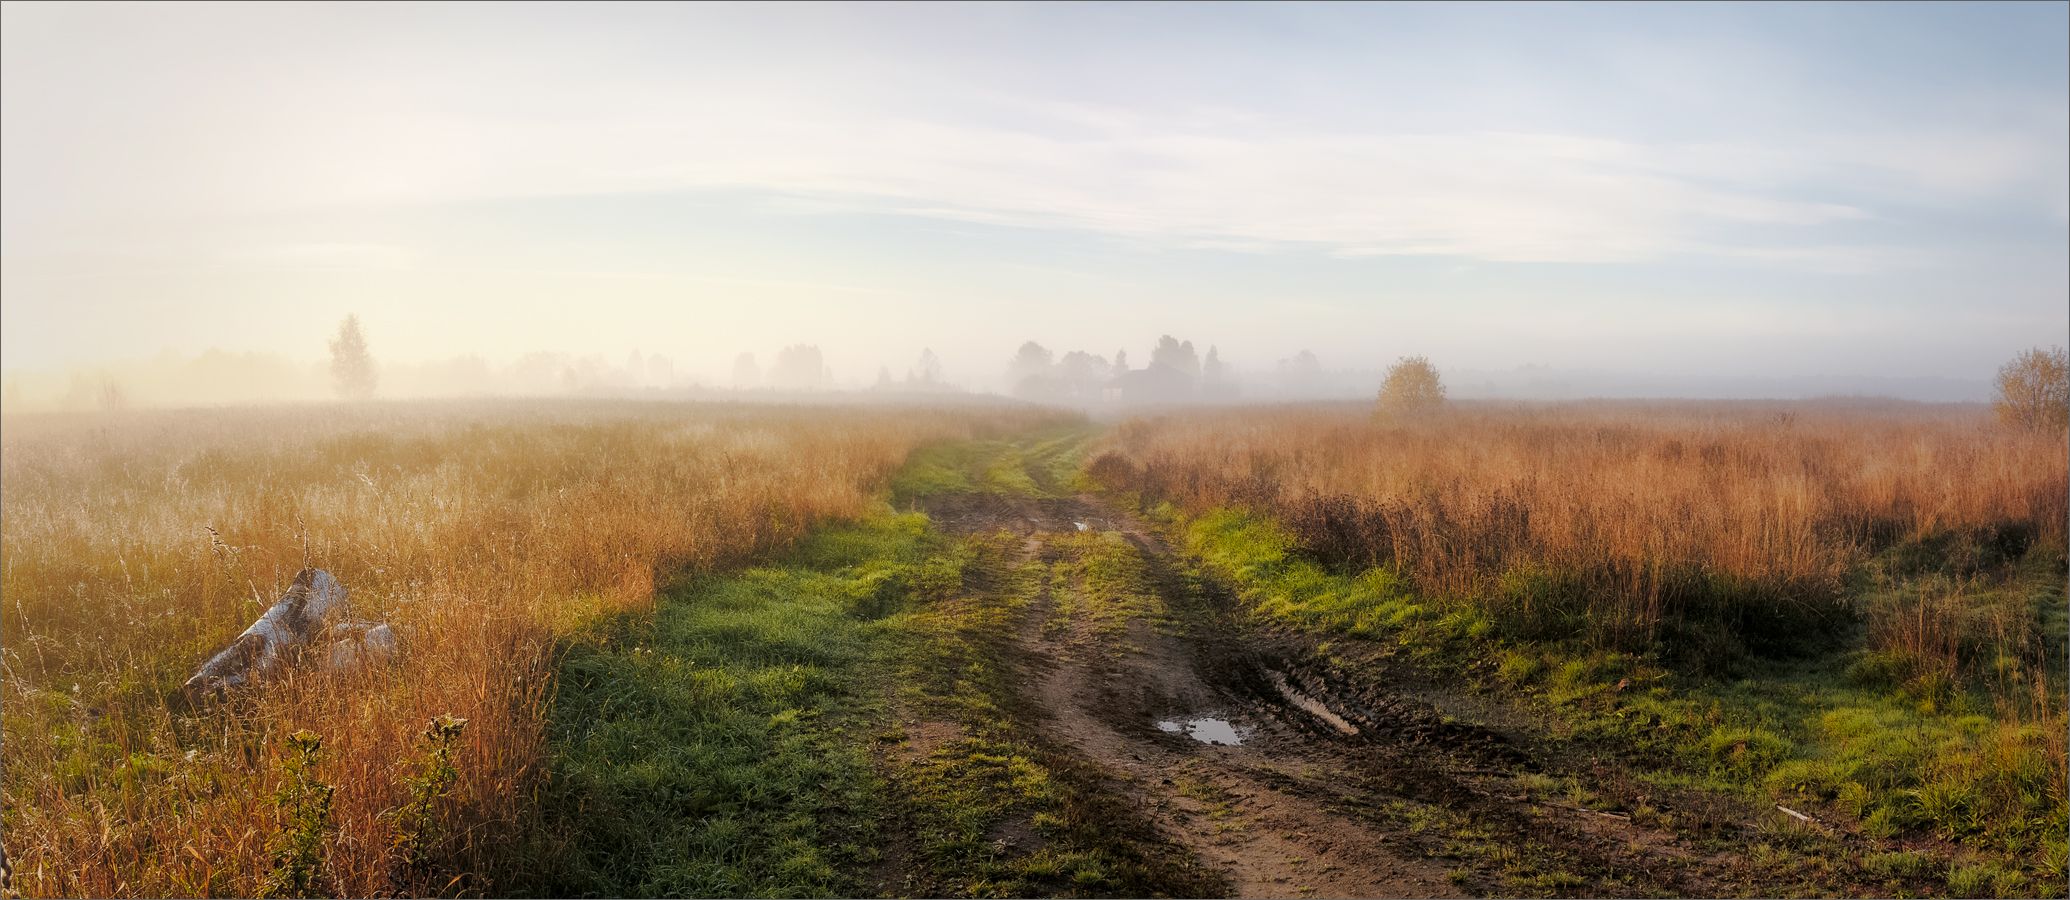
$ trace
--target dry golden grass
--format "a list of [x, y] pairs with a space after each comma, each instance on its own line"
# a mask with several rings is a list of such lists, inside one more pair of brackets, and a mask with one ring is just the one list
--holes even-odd
[[[342, 895], [495, 889], [470, 875], [521, 849], [542, 767], [542, 720], [556, 632], [650, 602], [657, 577], [729, 563], [793, 540], [819, 521], [863, 513], [882, 481], [920, 444], [1028, 427], [1044, 414], [998, 410], [850, 409], [535, 402], [140, 413], [111, 417], [9, 418], [0, 452], [0, 592], [5, 643], [5, 840], [20, 892], [33, 896], [257, 895], [262, 889], [284, 813], [275, 802], [287, 734], [306, 728], [324, 737], [320, 777], [337, 788], [323, 888]], [[348, 677], [301, 673], [214, 709], [184, 710], [174, 695], [191, 668], [253, 621], [304, 564], [328, 568], [350, 588], [353, 615], [397, 622], [406, 638], [398, 664]], [[386, 811], [401, 804], [428, 719], [445, 713], [466, 718], [436, 876], [397, 865]]]
[[1584, 635], [1612, 647], [1668, 644], [1700, 660], [1731, 657], [1744, 642], [1784, 641], [1844, 620], [1847, 577], [1869, 553], [1907, 541], [1958, 533], [1963, 546], [2016, 556], [2028, 546], [2063, 547], [2068, 476], [2063, 434], [1997, 428], [1981, 408], [1895, 404], [1595, 403], [1532, 407], [1466, 405], [1428, 421], [1377, 421], [1360, 408], [1257, 409], [1170, 417], [1126, 423], [1109, 440], [1115, 457], [1093, 463], [1104, 480], [1197, 510], [1230, 503], [1257, 505], [1288, 524], [1308, 550], [1345, 565], [1394, 567], [1432, 595], [1480, 598], [1502, 621], [1532, 637]]

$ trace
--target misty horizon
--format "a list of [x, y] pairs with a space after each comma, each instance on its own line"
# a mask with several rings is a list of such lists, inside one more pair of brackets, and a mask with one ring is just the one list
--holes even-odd
[[[1013, 354], [1002, 352], [990, 371], [959, 371], [940, 364], [928, 375], [923, 359], [839, 368], [825, 361], [842, 357], [830, 348], [799, 344], [764, 352], [744, 351], [727, 360], [688, 359], [634, 348], [623, 358], [536, 351], [501, 361], [470, 354], [416, 363], [383, 363], [375, 344], [376, 397], [383, 399], [452, 399], [473, 397], [596, 396], [751, 393], [768, 395], [949, 394], [988, 395], [1091, 408], [1153, 405], [1371, 399], [1392, 360], [1329, 360], [1304, 349], [1293, 356], [1259, 363], [1207, 344], [1199, 352], [1217, 352], [1220, 369], [1185, 397], [1148, 401], [1110, 396], [1061, 394], [1022, 383]], [[57, 371], [10, 371], [0, 382], [7, 407], [16, 413], [334, 400], [336, 388], [327, 358], [297, 360], [270, 353], [233, 353], [214, 348], [191, 356], [168, 351], [150, 359]], [[1970, 378], [1817, 374], [1664, 374], [1526, 363], [1503, 369], [1440, 368], [1449, 396], [1464, 400], [1718, 399], [1785, 400], [1854, 397], [1930, 402], [1982, 403], [1992, 395], [1989, 371]], [[823, 353], [819, 375], [808, 378], [776, 372], [781, 355], [793, 349]], [[1100, 366], [1094, 384], [1109, 387], [1121, 371], [1113, 355], [1045, 347], [1053, 356], [1088, 355]], [[1128, 371], [1143, 372], [1155, 366], [1153, 344], [1119, 348]]]

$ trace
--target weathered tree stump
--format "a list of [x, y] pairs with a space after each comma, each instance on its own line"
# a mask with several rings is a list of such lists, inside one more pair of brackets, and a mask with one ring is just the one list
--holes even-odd
[[279, 673], [290, 661], [292, 654], [322, 630], [326, 617], [343, 608], [347, 595], [345, 587], [325, 570], [304, 567], [283, 597], [235, 640], [201, 666], [182, 687], [182, 694], [191, 700], [203, 695], [244, 686]]

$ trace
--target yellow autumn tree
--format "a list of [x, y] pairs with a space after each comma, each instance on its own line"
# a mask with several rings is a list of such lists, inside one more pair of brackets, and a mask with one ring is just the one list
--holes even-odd
[[1425, 357], [1419, 355], [1402, 358], [1388, 370], [1378, 397], [1379, 411], [1384, 415], [1394, 416], [1426, 413], [1441, 408], [1445, 401], [1445, 390], [1438, 371]]
[[2002, 424], [2031, 430], [2059, 432], [2070, 426], [2070, 358], [2061, 346], [2050, 349], [2034, 348], [2022, 353], [1999, 370], [1996, 382], [1998, 395], [1993, 408]]

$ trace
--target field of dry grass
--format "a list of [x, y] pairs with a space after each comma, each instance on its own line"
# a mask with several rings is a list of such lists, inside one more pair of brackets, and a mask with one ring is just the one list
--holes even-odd
[[1750, 649], [1773, 649], [1846, 626], [1850, 577], [1869, 555], [1903, 544], [1940, 540], [1941, 561], [1970, 571], [2021, 556], [2031, 547], [2062, 549], [2069, 484], [2063, 437], [1996, 427], [1983, 409], [1892, 404], [1598, 404], [1529, 407], [1467, 406], [1438, 418], [1386, 423], [1359, 409], [1256, 409], [1135, 421], [1114, 432], [1111, 457], [1093, 464], [1106, 481], [1193, 509], [1246, 503], [1285, 521], [1308, 551], [1335, 565], [1394, 568], [1430, 594], [1477, 597], [1503, 626], [1523, 637], [1582, 637], [1618, 649], [1660, 648], [1700, 664], [1725, 663]]
[[[0, 452], [0, 586], [5, 682], [4, 832], [18, 890], [27, 896], [260, 895], [293, 849], [294, 817], [317, 801], [282, 799], [294, 732], [319, 735], [322, 778], [335, 789], [316, 890], [343, 895], [495, 889], [492, 883], [434, 878], [429, 872], [493, 872], [496, 855], [517, 852], [536, 798], [555, 635], [600, 616], [649, 604], [657, 578], [720, 566], [793, 541], [819, 522], [863, 514], [886, 477], [919, 445], [1030, 427], [1048, 414], [984, 409], [878, 409], [540, 402], [204, 411], [9, 418]], [[193, 667], [250, 623], [306, 564], [330, 569], [351, 591], [352, 616], [394, 622], [405, 636], [397, 664], [340, 677], [307, 670], [219, 707], [186, 709], [176, 690]], [[452, 747], [453, 784], [440, 787], [426, 723], [447, 714], [467, 720]], [[436, 825], [409, 825], [396, 811], [427, 791], [437, 800]]]

